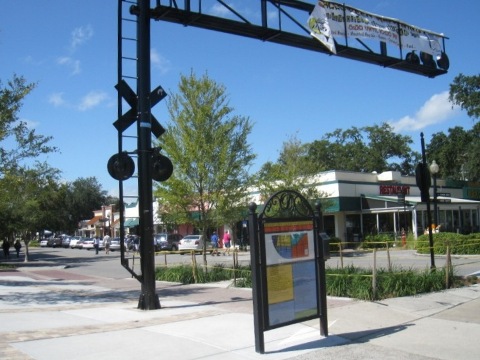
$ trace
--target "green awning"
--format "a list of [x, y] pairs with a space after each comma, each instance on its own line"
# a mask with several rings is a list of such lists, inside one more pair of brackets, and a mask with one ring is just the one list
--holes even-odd
[[124, 221], [124, 227], [130, 227], [128, 228], [134, 227], [139, 225], [139, 218], [129, 218]]

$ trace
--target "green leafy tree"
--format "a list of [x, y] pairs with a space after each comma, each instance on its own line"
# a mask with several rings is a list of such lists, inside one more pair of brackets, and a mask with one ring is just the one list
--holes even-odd
[[459, 180], [480, 181], [480, 165], [478, 158], [480, 151], [480, 123], [476, 123], [471, 130], [465, 130], [459, 126], [448, 129], [448, 134], [441, 132], [433, 134], [430, 143], [426, 146], [426, 151], [429, 161], [435, 160], [439, 165], [440, 171], [438, 176], [442, 178], [449, 178], [455, 180]]
[[288, 141], [284, 142], [278, 159], [276, 163], [269, 162], [265, 163], [256, 175], [256, 184], [262, 196], [265, 200], [276, 192], [289, 189], [298, 191], [308, 199], [317, 199], [320, 195], [312, 185], [312, 176], [318, 172], [317, 168], [313, 162], [309, 161], [308, 154], [308, 145], [300, 142], [297, 137], [293, 136]]
[[40, 226], [36, 219], [40, 218], [41, 214], [48, 214], [44, 217], [50, 221], [59, 221], [59, 217], [48, 212], [54, 207], [58, 207], [59, 203], [54, 203], [52, 193], [48, 197], [49, 203], [42, 205], [39, 200], [46, 190], [45, 184], [56, 184], [59, 171], [51, 167], [45, 162], [40, 161], [41, 156], [58, 150], [50, 145], [51, 137], [41, 135], [36, 133], [35, 129], [29, 128], [26, 122], [19, 120], [18, 114], [25, 98], [36, 86], [32, 83], [28, 84], [24, 78], [14, 75], [12, 80], [8, 81], [5, 87], [0, 80], [0, 210], [3, 216], [0, 222], [0, 234], [11, 241], [17, 236], [22, 237], [28, 250], [28, 244], [35, 232]]
[[101, 185], [95, 177], [89, 177], [87, 178], [79, 178], [68, 184], [68, 189], [66, 205], [66, 210], [70, 219], [70, 226], [75, 228], [79, 221], [91, 219], [93, 215], [93, 211], [101, 208], [102, 205], [115, 204], [119, 202], [114, 198], [107, 197], [107, 192], [102, 189]]
[[420, 158], [420, 154], [411, 150], [410, 146], [413, 142], [410, 137], [394, 133], [392, 128], [387, 122], [380, 125], [366, 126], [361, 128], [353, 127], [346, 130], [338, 129], [330, 133], [325, 134], [321, 140], [317, 140], [309, 144], [308, 159], [316, 165], [317, 171], [338, 170], [362, 172], [383, 171], [390, 170], [399, 171], [407, 176], [414, 173], [415, 166]]
[[47, 166], [45, 168], [39, 169], [26, 169], [22, 168], [16, 169], [16, 172], [11, 171], [4, 175], [0, 180], [0, 210], [4, 216], [0, 217], [0, 232], [1, 236], [12, 241], [16, 238], [23, 238], [26, 248], [26, 254], [25, 261], [28, 261], [28, 246], [30, 241], [35, 238], [36, 234], [43, 232], [44, 229], [61, 229], [65, 224], [65, 219], [62, 212], [64, 203], [62, 188], [58, 181], [58, 173]]
[[24, 165], [26, 160], [30, 161], [37, 158], [41, 155], [57, 151], [58, 149], [49, 145], [52, 138], [50, 137], [37, 134], [34, 129], [30, 129], [24, 121], [19, 120], [18, 113], [22, 105], [24, 99], [34, 88], [36, 84], [28, 84], [24, 78], [15, 76], [10, 80], [5, 88], [0, 80], [0, 175], [7, 170]]
[[[170, 97], [167, 105], [171, 120], [167, 127], [166, 132], [160, 139], [159, 145], [174, 164], [174, 172], [170, 179], [158, 185], [154, 194], [159, 200], [161, 217], [168, 223], [189, 223], [199, 230], [207, 240], [208, 230], [231, 220], [231, 208], [240, 205], [245, 196], [249, 180], [248, 170], [255, 157], [248, 142], [248, 136], [251, 132], [252, 126], [248, 118], [232, 114], [234, 109], [229, 106], [225, 88], [205, 75], [199, 79], [192, 72], [189, 76], [182, 76], [179, 85], [179, 92]], [[206, 258], [204, 251], [204, 263]]]
[[480, 75], [472, 76], [466, 76], [461, 73], [456, 76], [450, 86], [449, 95], [449, 99], [452, 104], [460, 106], [461, 109], [466, 110], [468, 115], [473, 118], [479, 118], [480, 114]]
[[387, 122], [380, 125], [367, 126], [363, 128], [367, 138], [366, 145], [368, 150], [366, 156], [367, 168], [372, 169], [376, 168], [381, 171], [385, 169], [395, 171], [399, 171], [405, 175], [410, 175], [414, 174], [416, 164], [420, 158], [420, 154], [412, 151], [410, 145], [414, 142], [410, 137], [394, 133], [393, 128]]

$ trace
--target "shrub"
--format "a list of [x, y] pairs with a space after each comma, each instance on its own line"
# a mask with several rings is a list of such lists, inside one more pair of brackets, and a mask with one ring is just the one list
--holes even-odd
[[234, 279], [235, 275], [238, 280], [237, 287], [251, 287], [251, 273], [250, 266], [245, 266], [234, 269], [225, 268], [223, 265], [217, 265], [210, 267], [205, 271], [203, 267], [198, 266], [195, 268], [190, 265], [178, 265], [180, 266], [166, 267], [157, 267], [155, 275], [156, 280], [160, 281], [175, 282], [185, 284], [204, 283], [215, 282]]
[[[478, 233], [466, 235], [456, 233], [442, 232], [432, 234], [433, 238], [434, 254], [446, 254], [447, 250], [447, 246], [449, 246], [451, 254], [471, 254], [469, 255], [480, 254], [480, 234]], [[428, 234], [426, 235], [422, 235], [418, 237], [416, 249], [420, 253], [430, 253], [429, 236]]]
[[386, 248], [388, 243], [389, 248], [393, 246], [395, 242], [395, 239], [393, 233], [391, 234], [366, 235], [364, 240], [361, 246], [362, 246], [363, 249]]
[[357, 268], [352, 265], [343, 269], [335, 268], [326, 268], [327, 294], [331, 296], [348, 297], [364, 300], [375, 300], [395, 297], [410, 296], [418, 294], [441, 290], [445, 288], [445, 269], [438, 269], [433, 272], [428, 269], [421, 271], [397, 268], [392, 271], [381, 269], [377, 269], [377, 275], [375, 299], [372, 284], [372, 270]]

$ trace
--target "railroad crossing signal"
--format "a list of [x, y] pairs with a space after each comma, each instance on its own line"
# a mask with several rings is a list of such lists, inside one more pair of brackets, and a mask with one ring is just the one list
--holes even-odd
[[[119, 93], [132, 108], [114, 122], [115, 128], [121, 133], [133, 124], [137, 120], [138, 114], [138, 97], [125, 80], [121, 80], [115, 87]], [[117, 180], [125, 180], [129, 178], [133, 175], [135, 168], [135, 164], [127, 152], [115, 154], [108, 160], [107, 168], [110, 175]], [[152, 153], [152, 166], [151, 170], [153, 179], [157, 181], [165, 181], [173, 174], [173, 166], [170, 160], [165, 156], [160, 154], [160, 149], [156, 149]], [[151, 92], [149, 97], [150, 107], [154, 106], [168, 95], [161, 86], [159, 86]], [[156, 138], [158, 138], [166, 131], [150, 112], [150, 117], [151, 131]]]
[[[121, 80], [115, 87], [120, 94], [132, 108], [123, 115], [113, 124], [118, 131], [122, 132], [125, 130], [135, 122], [137, 118], [137, 105], [138, 101], [135, 93], [126, 82], [125, 80]], [[150, 93], [150, 101], [151, 107], [155, 106], [159, 102], [167, 96], [167, 94], [161, 86], [159, 86]], [[151, 114], [151, 130], [154, 136], [158, 139], [165, 131], [165, 130], [154, 116], [155, 115]]]

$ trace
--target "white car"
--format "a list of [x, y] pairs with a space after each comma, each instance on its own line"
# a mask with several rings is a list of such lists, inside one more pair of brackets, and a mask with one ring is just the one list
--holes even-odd
[[44, 239], [40, 241], [40, 247], [47, 247], [48, 241], [47, 239]]
[[[88, 249], [86, 250], [94, 249], [94, 239], [92, 238], [86, 238], [85, 240], [84, 238], [82, 245], [82, 249]], [[102, 239], [101, 241], [100, 239], [99, 244], [99, 250], [101, 250], [104, 248]]]
[[[181, 251], [203, 251], [203, 243], [204, 243], [202, 235], [188, 235], [184, 237], [178, 242], [178, 250]], [[210, 242], [208, 242], [206, 247], [207, 251], [211, 251], [212, 249]]]
[[121, 246], [120, 245], [120, 238], [118, 237], [114, 238], [110, 241], [110, 250], [113, 251], [120, 250]]
[[70, 242], [69, 245], [71, 249], [80, 248], [82, 247], [78, 245], [78, 243], [82, 238], [79, 236], [74, 236], [70, 238]]

